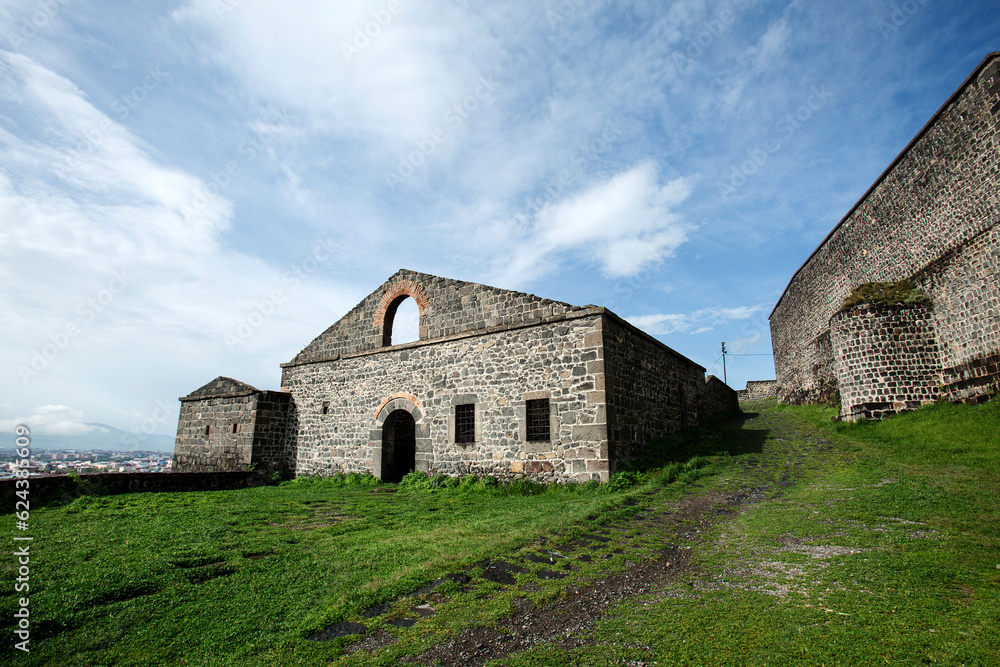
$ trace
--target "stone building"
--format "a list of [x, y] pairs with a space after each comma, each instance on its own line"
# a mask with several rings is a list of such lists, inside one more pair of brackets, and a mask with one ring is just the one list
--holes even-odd
[[[394, 482], [411, 470], [458, 475], [471, 473], [509, 479], [524, 476], [543, 481], [604, 480], [640, 448], [661, 435], [704, 421], [709, 415], [739, 410], [735, 392], [694, 363], [600, 306], [579, 307], [523, 293], [401, 270], [283, 366], [281, 392], [262, 391], [228, 378], [219, 378], [183, 398], [173, 464], [177, 470], [224, 470], [257, 464], [263, 468], [285, 468], [297, 474], [368, 472]], [[420, 313], [419, 341], [392, 345], [392, 326], [398, 306], [411, 297]]]
[[[1000, 54], [988, 55], [796, 272], [769, 317], [780, 401], [797, 403], [839, 400], [843, 418], [878, 417], [942, 398], [977, 402], [1000, 392], [1000, 161]], [[926, 294], [928, 301], [889, 306], [867, 303], [843, 309], [844, 298], [857, 286], [910, 280]]]

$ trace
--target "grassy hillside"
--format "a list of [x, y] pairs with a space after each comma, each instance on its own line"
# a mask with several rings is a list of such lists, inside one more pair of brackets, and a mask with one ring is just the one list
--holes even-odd
[[[0, 645], [0, 657], [13, 664], [390, 665], [473, 633], [485, 656], [505, 665], [710, 664], [757, 665], [1000, 664], [1000, 522], [1000, 402], [977, 407], [938, 405], [876, 424], [831, 424], [832, 409], [755, 404], [746, 419], [671, 439], [660, 450], [682, 461], [694, 453], [710, 456], [713, 465], [669, 466], [636, 476], [645, 486], [620, 489], [562, 488], [539, 494], [528, 486], [518, 492], [412, 491], [365, 485], [364, 480], [307, 481], [239, 491], [82, 497], [68, 505], [32, 509], [31, 654], [14, 653], [10, 639]], [[366, 625], [364, 651], [343, 653], [359, 636], [312, 642], [310, 634], [341, 621]], [[519, 567], [510, 586], [487, 580], [485, 560], [500, 558]], [[16, 598], [8, 584], [0, 597], [0, 622], [9, 637]], [[471, 577], [401, 599], [432, 579], [456, 572]], [[613, 591], [603, 606], [572, 607], [603, 592]], [[7, 582], [16, 576], [12, 557], [0, 564]], [[549, 564], [537, 556], [555, 552], [569, 557]], [[533, 620], [515, 628], [510, 615]], [[534, 630], [522, 643], [500, 644]], [[388, 606], [366, 616], [364, 611], [382, 602]], [[401, 628], [403, 617], [420, 618]]]
[[[836, 409], [756, 404], [761, 414], [743, 427], [769, 430], [766, 450], [787, 453], [786, 466], [771, 467], [778, 479], [787, 477], [788, 467], [797, 467], [799, 479], [773, 497], [714, 527], [699, 545], [701, 571], [656, 598], [627, 601], [597, 627], [592, 643], [571, 652], [542, 647], [503, 663], [507, 666], [640, 664], [701, 665], [1000, 665], [1000, 401], [977, 407], [940, 404], [878, 423], [832, 424]], [[801, 455], [818, 436], [836, 447], [818, 456]], [[719, 478], [715, 482], [727, 486], [740, 480]]]

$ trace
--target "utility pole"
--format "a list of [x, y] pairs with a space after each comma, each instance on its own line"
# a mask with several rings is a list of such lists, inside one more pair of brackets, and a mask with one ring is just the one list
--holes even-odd
[[728, 385], [726, 370], [726, 363], [725, 359], [727, 351], [726, 352], [725, 342], [722, 342], [722, 357], [724, 372], [724, 383]]

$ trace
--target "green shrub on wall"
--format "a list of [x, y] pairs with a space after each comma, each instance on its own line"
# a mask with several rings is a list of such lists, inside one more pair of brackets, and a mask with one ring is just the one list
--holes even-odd
[[876, 303], [888, 306], [897, 306], [902, 304], [921, 303], [929, 304], [930, 301], [925, 292], [909, 279], [895, 282], [878, 282], [866, 283], [855, 287], [845, 299], [840, 310], [847, 310], [855, 306], [867, 303]]

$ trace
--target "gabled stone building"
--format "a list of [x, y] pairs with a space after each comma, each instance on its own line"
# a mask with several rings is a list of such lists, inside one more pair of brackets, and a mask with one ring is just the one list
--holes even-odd
[[[989, 54], [796, 272], [769, 317], [780, 401], [795, 403], [840, 400], [842, 418], [879, 417], [943, 398], [955, 401], [979, 402], [1000, 392], [1000, 102], [1000, 54]], [[921, 288], [928, 299], [894, 305], [864, 303], [843, 308], [844, 300], [856, 287], [906, 280]]]
[[[281, 392], [264, 391], [221, 377], [183, 398], [174, 457], [177, 470], [231, 469], [252, 465], [288, 469], [299, 475], [367, 471], [387, 481], [397, 481], [410, 470], [457, 475], [472, 473], [510, 479], [524, 475], [542, 481], [604, 480], [641, 447], [658, 437], [716, 414], [739, 410], [735, 392], [698, 365], [606, 310], [595, 306], [579, 307], [526, 294], [402, 269], [283, 366]], [[392, 345], [392, 326], [397, 308], [408, 297], [415, 301], [420, 313], [419, 341]]]

